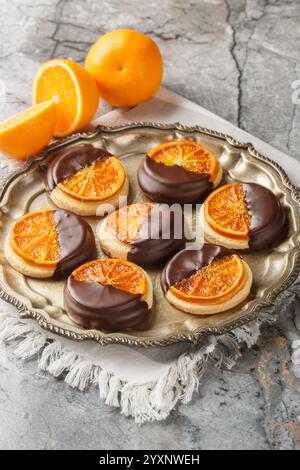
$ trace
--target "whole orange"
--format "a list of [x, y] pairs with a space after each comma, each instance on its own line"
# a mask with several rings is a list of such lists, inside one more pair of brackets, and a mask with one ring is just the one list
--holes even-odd
[[134, 106], [150, 98], [159, 88], [163, 73], [163, 64], [161, 54], [159, 49], [155, 42], [149, 37], [135, 30], [123, 29], [112, 31], [104, 35], [97, 40], [88, 52], [85, 63], [85, 67], [97, 82], [100, 93], [104, 100], [114, 106]]

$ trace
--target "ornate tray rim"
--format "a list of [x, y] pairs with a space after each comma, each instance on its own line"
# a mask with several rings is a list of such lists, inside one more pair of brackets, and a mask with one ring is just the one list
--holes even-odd
[[[95, 340], [102, 345], [114, 343], [140, 347], [150, 347], [167, 346], [179, 342], [198, 343], [200, 339], [209, 334], [220, 335], [227, 333], [257, 318], [262, 307], [274, 305], [277, 296], [294, 282], [300, 272], [300, 241], [299, 239], [298, 248], [295, 252], [292, 269], [289, 275], [279, 287], [274, 288], [265, 300], [259, 299], [248, 314], [242, 318], [237, 319], [222, 327], [210, 327], [205, 330], [196, 330], [192, 333], [170, 335], [160, 338], [146, 338], [140, 339], [124, 333], [118, 333], [111, 335], [103, 335], [95, 330], [84, 333], [77, 333], [55, 325], [47, 321], [40, 312], [29, 308], [18, 299], [9, 293], [0, 285], [0, 298], [16, 307], [20, 314], [21, 318], [34, 318], [40, 326], [52, 332], [77, 341], [81, 341], [89, 339]], [[300, 189], [292, 184], [288, 176], [279, 164], [259, 153], [251, 143], [242, 143], [226, 134], [199, 126], [187, 126], [177, 123], [132, 122], [116, 126], [105, 126], [99, 125], [92, 131], [76, 133], [63, 139], [53, 141], [50, 145], [3, 180], [0, 185], [0, 205], [8, 188], [15, 178], [25, 173], [33, 166], [38, 164], [52, 153], [68, 145], [85, 140], [92, 140], [102, 133], [113, 133], [140, 128], [146, 129], [150, 128], [164, 130], [188, 132], [188, 133], [197, 132], [223, 140], [233, 147], [247, 150], [255, 159], [265, 162], [274, 168], [280, 177], [284, 188], [289, 192], [294, 203], [300, 207]]]

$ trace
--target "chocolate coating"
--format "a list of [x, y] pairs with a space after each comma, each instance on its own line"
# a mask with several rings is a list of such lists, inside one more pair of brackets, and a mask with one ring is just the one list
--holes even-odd
[[67, 280], [64, 292], [64, 296], [65, 308], [71, 319], [85, 328], [116, 330], [123, 329], [133, 328], [145, 322], [149, 319], [149, 313], [148, 304], [144, 301], [139, 300], [141, 296], [129, 293], [108, 285], [104, 286], [94, 281], [76, 281], [71, 273]]
[[176, 254], [166, 265], [161, 276], [161, 285], [165, 294], [170, 287], [180, 281], [189, 277], [194, 274], [200, 269], [212, 263], [213, 261], [235, 254], [234, 251], [221, 246], [210, 244], [205, 244], [200, 247], [192, 250], [188, 249], [185, 249]]
[[[150, 213], [144, 222], [137, 238], [130, 243], [131, 247], [127, 259], [137, 264], [144, 264], [153, 265], [167, 261], [173, 254], [184, 248], [185, 244], [184, 225], [184, 221], [183, 212], [180, 206], [175, 207], [173, 212], [167, 204], [154, 204]], [[181, 238], [174, 238], [177, 236]]]
[[95, 245], [95, 240], [94, 235], [90, 226], [86, 221], [72, 213], [59, 209], [54, 209], [54, 218], [58, 236], [61, 258], [57, 264], [54, 276], [55, 278], [59, 278], [68, 274], [76, 267], [92, 258], [96, 250]]
[[268, 189], [256, 183], [244, 183], [242, 184], [245, 194], [245, 199], [251, 219], [251, 223], [249, 235], [249, 247], [252, 249], [262, 249], [281, 238], [285, 231], [286, 225], [286, 213], [275, 195]]
[[95, 161], [108, 158], [111, 154], [105, 150], [96, 148], [91, 145], [80, 145], [64, 151], [58, 154], [51, 163], [48, 168], [46, 178], [46, 185], [48, 190], [52, 191], [57, 185], [68, 177], [73, 175], [80, 170], [93, 164]]
[[178, 202], [183, 204], [186, 203], [196, 203], [202, 201], [209, 193], [213, 188], [213, 184], [209, 179], [210, 175], [205, 173], [198, 173], [189, 171], [177, 165], [171, 166], [164, 165], [163, 163], [158, 163], [153, 160], [147, 155], [140, 165], [138, 172], [138, 182], [143, 192], [150, 197], [154, 201], [170, 203]]

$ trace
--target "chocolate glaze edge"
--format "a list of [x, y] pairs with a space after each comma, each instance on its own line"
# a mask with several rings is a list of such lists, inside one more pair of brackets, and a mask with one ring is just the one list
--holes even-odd
[[213, 188], [213, 184], [209, 179], [211, 175], [204, 173], [201, 174], [189, 171], [177, 165], [169, 166], [156, 162], [147, 155], [141, 163], [138, 170], [138, 183], [144, 193], [150, 197], [153, 201], [171, 203], [175, 202], [184, 203], [189, 203], [193, 204], [202, 201], [209, 193]]
[[161, 287], [165, 295], [170, 287], [194, 274], [200, 269], [210, 264], [214, 261], [233, 254], [237, 254], [235, 251], [221, 246], [210, 244], [205, 244], [200, 247], [193, 249], [185, 249], [176, 254], [166, 265], [162, 271], [161, 280]]
[[150, 311], [147, 303], [141, 300], [141, 296], [129, 293], [108, 285], [104, 286], [99, 283], [91, 281], [76, 281], [71, 273], [66, 283], [64, 291], [64, 298], [65, 308], [71, 319], [85, 328], [90, 329], [99, 329], [116, 330], [133, 328], [147, 321], [150, 315]]
[[61, 258], [57, 264], [54, 274], [54, 278], [60, 278], [68, 274], [76, 267], [93, 258], [96, 251], [95, 238], [92, 230], [89, 224], [85, 220], [70, 212], [60, 209], [54, 209], [54, 216], [58, 238]]
[[251, 219], [251, 224], [249, 234], [250, 239], [249, 244], [249, 249], [263, 249], [274, 242], [279, 240], [284, 234], [287, 224], [287, 220], [285, 211], [280, 202], [273, 193], [267, 188], [256, 183], [242, 183], [245, 195], [245, 200]]
[[101, 159], [105, 159], [112, 156], [108, 151], [94, 147], [89, 144], [83, 144], [85, 145], [76, 146], [61, 152], [53, 159], [48, 168], [46, 176], [46, 187], [50, 192], [62, 181], [84, 168], [91, 165], [96, 161]]

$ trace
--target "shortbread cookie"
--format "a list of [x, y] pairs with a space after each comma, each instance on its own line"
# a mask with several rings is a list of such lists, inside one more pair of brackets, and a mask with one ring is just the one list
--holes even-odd
[[176, 202], [183, 203], [195, 203], [200, 202], [215, 188], [220, 184], [222, 177], [222, 167], [216, 155], [209, 149], [193, 141], [184, 140], [165, 143], [149, 151], [139, 168], [138, 173], [138, 182], [143, 192], [154, 201], [170, 203]]
[[286, 215], [284, 210], [276, 196], [268, 189], [256, 183], [230, 183], [219, 188], [209, 195], [205, 201], [201, 210], [201, 219], [204, 231], [204, 236], [206, 241], [224, 246], [233, 249], [262, 249], [279, 240], [283, 236], [286, 223]]
[[96, 148], [90, 145], [79, 145], [62, 152], [56, 156], [49, 166], [47, 173], [46, 184], [52, 201], [59, 207], [70, 211], [79, 215], [86, 216], [96, 215], [101, 216], [114, 210], [119, 207], [120, 201], [128, 195], [129, 189], [129, 185], [125, 170], [120, 160], [105, 150]]
[[172, 209], [167, 204], [149, 203], [139, 203], [124, 207], [112, 213], [102, 222], [98, 225], [97, 232], [101, 247], [107, 255], [134, 262], [141, 265], [152, 265], [164, 262], [177, 252], [184, 248], [185, 242], [185, 230], [183, 212], [180, 206]]
[[143, 269], [133, 263], [119, 259], [105, 258], [89, 262], [75, 269], [69, 277], [66, 283], [64, 294], [66, 312], [73, 321], [85, 328], [115, 330], [133, 328], [145, 323], [149, 320], [153, 299], [152, 282]]
[[91, 228], [88, 223], [76, 215], [60, 209], [45, 209], [37, 211], [30, 212], [18, 220], [11, 228], [5, 242], [5, 256], [9, 264], [16, 270], [25, 275], [38, 278], [61, 277], [70, 273], [75, 267], [92, 258], [95, 253], [95, 239]]
[[161, 281], [166, 300], [178, 309], [191, 314], [200, 315], [210, 315], [220, 313], [233, 308], [242, 303], [248, 297], [252, 283], [252, 273], [247, 263], [235, 252], [226, 248], [215, 245], [205, 244], [198, 249], [187, 249], [183, 250], [177, 254], [168, 262], [163, 271]]

